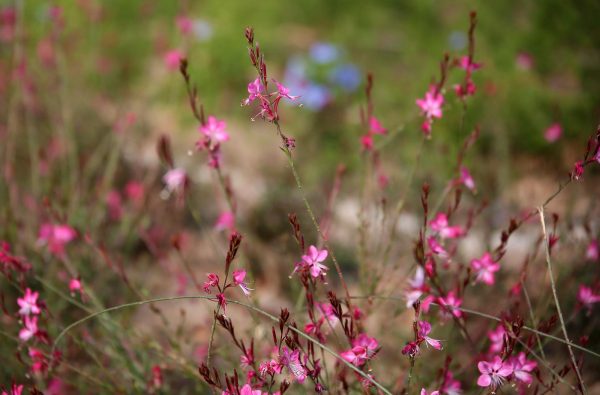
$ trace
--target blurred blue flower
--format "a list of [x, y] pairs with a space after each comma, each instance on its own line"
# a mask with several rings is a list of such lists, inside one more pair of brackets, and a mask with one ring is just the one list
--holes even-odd
[[454, 31], [449, 35], [448, 40], [450, 47], [454, 50], [462, 50], [466, 48], [467, 43], [468, 39], [466, 34], [464, 32], [460, 31]]
[[310, 55], [313, 60], [317, 63], [322, 64], [330, 63], [334, 61], [338, 58], [339, 54], [339, 49], [335, 45], [328, 43], [319, 42], [312, 45], [310, 49]]
[[352, 91], [356, 90], [359, 86], [361, 82], [361, 74], [358, 68], [354, 65], [350, 63], [346, 63], [336, 67], [331, 72], [329, 77], [332, 82], [338, 85], [343, 89], [347, 91]]
[[303, 88], [300, 92], [301, 96], [299, 100], [301, 103], [309, 109], [315, 111], [321, 110], [324, 107], [330, 102], [331, 98], [331, 94], [328, 88], [324, 86], [319, 84], [310, 83]]

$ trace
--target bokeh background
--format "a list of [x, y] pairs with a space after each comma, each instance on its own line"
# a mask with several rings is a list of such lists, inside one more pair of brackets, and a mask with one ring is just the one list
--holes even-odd
[[[114, 0], [0, 1], [0, 133], [5, 178], [20, 186], [1, 185], [0, 209], [6, 225], [0, 229], [3, 239], [22, 241], [21, 253], [35, 250], [39, 220], [51, 207], [81, 233], [90, 235], [127, 270], [143, 296], [185, 292], [192, 287], [179, 267], [178, 254], [171, 246], [174, 236], [184, 241], [184, 259], [194, 263], [201, 277], [213, 268], [227, 237], [214, 233], [214, 223], [227, 205], [203, 154], [193, 148], [199, 135], [178, 67], [178, 57], [186, 57], [206, 112], [226, 121], [232, 138], [223, 148], [223, 167], [237, 195], [240, 227], [248, 239], [243, 259], [250, 269], [258, 304], [274, 310], [295, 304], [299, 287], [288, 279], [295, 257], [286, 214], [304, 211], [272, 126], [251, 119], [255, 110], [240, 106], [248, 83], [256, 77], [248, 59], [243, 28], [253, 26], [272, 76], [301, 96], [302, 106], [286, 105], [282, 111], [284, 131], [297, 139], [296, 157], [309, 198], [319, 214], [326, 212], [327, 196], [340, 163], [348, 168], [333, 215], [338, 226], [331, 231], [343, 268], [357, 291], [361, 280], [356, 248], [361, 202], [356, 192], [364, 189], [365, 155], [361, 148], [359, 107], [364, 104], [365, 75], [373, 73], [375, 114], [390, 133], [380, 141], [381, 169], [390, 180], [385, 192], [371, 192], [373, 199], [396, 201], [405, 191], [422, 138], [416, 101], [436, 77], [444, 52], [455, 58], [467, 54], [469, 11], [477, 11], [475, 59], [484, 66], [473, 75], [479, 92], [468, 100], [466, 113], [455, 99], [445, 107], [443, 120], [437, 121], [407, 195], [407, 208], [399, 223], [401, 238], [394, 250], [403, 275], [409, 274], [412, 244], [418, 224], [420, 184], [427, 180], [438, 193], [445, 186], [464, 138], [478, 125], [482, 136], [465, 160], [477, 182], [477, 197], [490, 202], [479, 235], [464, 246], [465, 257], [483, 251], [513, 214], [542, 203], [579, 157], [600, 116], [600, 3], [596, 1], [425, 1], [177, 1]], [[170, 136], [176, 164], [188, 171], [198, 216], [194, 218], [161, 194], [163, 169], [155, 150], [160, 135]], [[78, 248], [78, 272], [102, 294], [106, 306], [126, 302], [141, 296], [123, 286], [116, 271], [106, 270], [96, 250], [87, 251], [83, 240]], [[597, 214], [598, 169], [588, 168], [584, 182], [574, 185], [554, 202], [551, 210], [583, 224]], [[189, 358], [197, 358], [206, 339], [210, 312], [189, 301], [164, 312], [172, 321], [185, 316], [193, 334], [185, 341]], [[160, 326], [161, 318], [142, 308], [127, 316], [145, 334]], [[126, 200], [125, 185], [133, 180], [145, 185], [143, 210]], [[516, 274], [527, 247], [523, 243], [536, 241], [532, 234], [524, 234], [507, 260]], [[61, 268], [48, 266], [48, 257], [38, 256], [45, 277], [64, 278]], [[66, 311], [65, 323], [78, 312], [58, 297], [50, 302]], [[563, 134], [554, 142], [544, 137], [551, 125], [560, 124]], [[574, 303], [576, 282], [565, 285], [566, 303]], [[20, 370], [15, 364], [0, 375], [4, 383]], [[113, 215], [117, 195], [126, 213]], [[400, 277], [386, 286], [399, 287], [406, 279]], [[453, 75], [449, 83], [459, 83], [463, 76]], [[153, 362], [140, 356], [148, 368]], [[310, 230], [307, 217], [300, 220]]]

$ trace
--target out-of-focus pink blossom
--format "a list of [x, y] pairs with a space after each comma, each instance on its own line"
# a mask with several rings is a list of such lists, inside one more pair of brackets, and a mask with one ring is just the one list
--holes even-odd
[[428, 289], [425, 283], [425, 273], [424, 269], [420, 266], [418, 266], [415, 273], [414, 277], [411, 279], [409, 279], [409, 286], [407, 290], [404, 295], [407, 300], [406, 308], [410, 308]]
[[143, 202], [145, 194], [145, 189], [143, 184], [137, 181], [132, 180], [127, 183], [124, 190], [126, 197], [131, 201], [137, 206], [140, 206]]
[[470, 56], [464, 56], [460, 58], [459, 63], [459, 67], [465, 70], [465, 71], [472, 72], [477, 70], [481, 68], [483, 66], [479, 63], [473, 62]]
[[38, 318], [35, 316], [24, 316], [24, 327], [20, 330], [19, 334], [19, 338], [24, 342], [30, 339], [38, 333], [38, 325], [37, 327]]
[[77, 293], [79, 293], [82, 297], [83, 295], [83, 287], [80, 278], [76, 277], [78, 278], [72, 278], [69, 282], [69, 289], [72, 296], [73, 296]]
[[456, 297], [453, 291], [451, 291], [444, 297], [438, 297], [438, 302], [441, 308], [440, 312], [443, 317], [449, 317], [449, 314], [453, 315], [453, 316], [458, 318], [462, 317], [462, 312], [458, 309], [462, 303], [462, 299]]
[[41, 310], [37, 303], [39, 292], [34, 292], [29, 288], [27, 288], [22, 298], [18, 298], [17, 302], [20, 307], [19, 312], [20, 315], [27, 316], [33, 314], [35, 315], [40, 314]]
[[528, 53], [526, 52], [521, 52], [517, 54], [516, 61], [517, 67], [523, 70], [530, 70], [533, 68], [534, 64], [534, 60], [532, 56]]
[[325, 274], [328, 269], [327, 267], [321, 263], [327, 258], [328, 254], [327, 249], [319, 250], [312, 244], [309, 249], [307, 254], [302, 256], [302, 260], [308, 267], [312, 276], [315, 278]]
[[238, 269], [233, 271], [233, 281], [234, 285], [239, 286], [244, 294], [247, 296], [250, 295], [251, 290], [244, 281], [246, 276], [246, 271], [242, 269]]
[[584, 172], [583, 161], [577, 161], [574, 165], [574, 167], [572, 173], [572, 178], [576, 180], [579, 180], [582, 176]]
[[247, 89], [249, 94], [247, 98], [241, 103], [244, 105], [248, 105], [256, 99], [261, 96], [264, 91], [264, 88], [259, 78], [256, 78], [256, 79], [248, 84]]
[[182, 190], [187, 182], [187, 176], [186, 171], [180, 168], [176, 168], [168, 171], [163, 177], [163, 182], [165, 183], [167, 191], [171, 193], [175, 191]]
[[224, 293], [219, 293], [216, 295], [217, 299], [218, 305], [222, 310], [224, 312], [225, 312], [227, 303], [226, 297], [225, 297]]
[[526, 356], [524, 352], [520, 352], [517, 357], [512, 357], [509, 361], [512, 365], [513, 370], [513, 374], [516, 379], [528, 385], [532, 383], [532, 377], [531, 372], [537, 367], [537, 363], [534, 361], [527, 360]]
[[373, 142], [373, 138], [372, 134], [366, 134], [362, 136], [361, 136], [360, 140], [362, 147], [365, 151], [369, 151], [372, 150], [374, 141]]
[[432, 85], [425, 95], [424, 99], [417, 99], [416, 102], [417, 106], [421, 109], [421, 115], [425, 116], [425, 119], [422, 125], [422, 130], [426, 137], [430, 138], [431, 132], [431, 126], [434, 118], [442, 118], [442, 108], [444, 101], [443, 94], [438, 90], [436, 86]]
[[600, 247], [598, 241], [599, 240], [594, 239], [592, 240], [591, 240], [586, 250], [586, 258], [590, 261], [596, 261], [599, 259], [600, 255]]
[[430, 393], [429, 394], [425, 388], [421, 388], [423, 389], [421, 390], [420, 395], [438, 395], [440, 394], [439, 391], [435, 390], [437, 391], [433, 391]]
[[262, 393], [260, 389], [256, 390], [253, 390], [251, 386], [249, 384], [245, 384], [240, 390], [240, 395], [261, 395]]
[[300, 97], [301, 96], [297, 96], [291, 95], [289, 89], [282, 84], [275, 80], [274, 81], [277, 87], [279, 97], [284, 97], [292, 101], [294, 101]]
[[202, 134], [212, 140], [219, 142], [224, 142], [229, 140], [229, 135], [226, 130], [226, 122], [222, 120], [218, 120], [216, 117], [212, 116], [208, 116], [207, 123], [203, 125], [201, 125], [199, 129]]
[[300, 361], [300, 351], [295, 349], [292, 353], [287, 347], [283, 346], [279, 358], [279, 363], [287, 368], [299, 383], [303, 383], [307, 376], [306, 370]]
[[447, 395], [457, 395], [461, 394], [462, 390], [460, 381], [456, 380], [450, 370], [446, 370], [442, 384], [440, 387], [440, 393]]
[[386, 134], [387, 130], [382, 126], [380, 122], [376, 117], [372, 116], [369, 120], [369, 133], [382, 135]]
[[38, 242], [47, 246], [51, 253], [58, 256], [63, 256], [65, 246], [74, 239], [77, 235], [76, 231], [68, 225], [60, 225], [45, 223], [40, 228]]
[[442, 349], [441, 341], [432, 338], [427, 335], [431, 332], [431, 324], [426, 321], [418, 321], [418, 336], [423, 339], [424, 339], [427, 344], [438, 350]]
[[513, 368], [511, 364], [507, 362], [503, 362], [499, 356], [495, 356], [492, 361], [482, 361], [477, 364], [478, 368], [481, 374], [477, 380], [477, 384], [482, 387], [491, 387], [495, 389], [501, 386], [506, 378], [513, 373]]
[[217, 231], [228, 230], [232, 231], [235, 230], [235, 217], [233, 213], [229, 211], [223, 211], [219, 216], [214, 226]]
[[560, 124], [558, 123], [554, 123], [547, 128], [544, 133], [544, 137], [547, 142], [552, 143], [557, 141], [561, 137], [562, 133], [562, 128]]
[[448, 221], [447, 215], [444, 213], [439, 213], [430, 223], [430, 227], [435, 233], [440, 235], [440, 237], [445, 238], [456, 238], [460, 237], [464, 235], [464, 230], [459, 226], [449, 226]]
[[187, 16], [185, 15], [178, 15], [176, 18], [176, 24], [180, 32], [184, 35], [189, 35], [193, 30], [193, 20]]
[[43, 352], [38, 349], [33, 347], [29, 347], [28, 353], [32, 361], [31, 366], [31, 372], [34, 374], [41, 374], [46, 372], [48, 368], [48, 361]]
[[469, 189], [471, 190], [475, 190], [475, 183], [470, 173], [466, 167], [461, 167], [460, 172], [460, 176], [459, 181]]
[[23, 392], [24, 387], [23, 385], [19, 385], [15, 383], [13, 383], [10, 388], [9, 390], [10, 392], [5, 391], [7, 390], [3, 390], [1, 395], [22, 395], [22, 390]]
[[208, 275], [207, 273], [207, 281], [204, 283], [203, 288], [204, 292], [211, 294], [211, 288], [217, 287], [219, 282], [219, 278], [217, 274], [213, 273], [209, 273]]
[[499, 353], [502, 349], [504, 343], [504, 339], [506, 332], [502, 325], [498, 325], [496, 329], [488, 332], [487, 336], [491, 343], [489, 351], [491, 353]]
[[448, 258], [449, 256], [447, 252], [441, 244], [437, 241], [435, 237], [431, 236], [427, 238], [427, 242], [430, 249], [432, 253], [439, 256], [444, 259]]
[[120, 194], [117, 190], [111, 190], [107, 195], [106, 200], [108, 208], [109, 216], [111, 220], [119, 220], [122, 216], [123, 212], [122, 201]]
[[184, 53], [180, 50], [174, 49], [169, 51], [164, 54], [163, 59], [164, 63], [168, 70], [175, 71], [179, 69], [180, 61], [185, 58]]
[[494, 261], [490, 253], [486, 252], [481, 258], [471, 260], [471, 266], [476, 274], [476, 281], [484, 283], [488, 285], [493, 285], [495, 281], [494, 273], [500, 270], [500, 265]]
[[589, 287], [584, 285], [580, 285], [577, 296], [578, 301], [590, 312], [594, 304], [600, 302], [600, 294], [595, 294], [593, 290]]

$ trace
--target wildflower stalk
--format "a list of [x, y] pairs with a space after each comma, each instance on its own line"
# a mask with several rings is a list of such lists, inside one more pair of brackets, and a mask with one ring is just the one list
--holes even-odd
[[[556, 289], [550, 255], [550, 247], [546, 229], [544, 214], [544, 207], [540, 206], [538, 210], [539, 212], [540, 219], [544, 241], [545, 253], [546, 260], [549, 277], [554, 300], [561, 325], [561, 326], [565, 341], [570, 343], [560, 305], [557, 294]], [[568, 343], [567, 346], [572, 364], [576, 374], [581, 392], [585, 395], [587, 392], [575, 357], [571, 347]]]
[[[535, 317], [532, 306], [528, 291], [527, 291], [525, 282], [521, 279], [521, 286], [525, 297], [529, 312], [532, 323], [532, 324], [535, 328], [537, 325], [537, 320]], [[545, 353], [543, 347], [541, 340], [538, 334], [535, 334], [537, 343], [540, 351], [541, 356], [545, 359], [546, 359]]]
[[[67, 326], [56, 338], [52, 346], [52, 350], [51, 354], [53, 354], [59, 342], [69, 331], [82, 324], [101, 315], [132, 307], [142, 306], [142, 305], [169, 301], [198, 299], [202, 299], [216, 301], [217, 297], [204, 295], [186, 295], [182, 296], [176, 296], [164, 297], [138, 301], [114, 306], [94, 313], [80, 319]], [[293, 332], [316, 345], [328, 353], [361, 376], [374, 385], [385, 394], [390, 395], [393, 394], [381, 384], [346, 360], [333, 350], [292, 325], [286, 323], [285, 326]], [[279, 318], [257, 307], [241, 302], [234, 300], [228, 300], [228, 303], [239, 305], [262, 315], [275, 322], [279, 322]]]

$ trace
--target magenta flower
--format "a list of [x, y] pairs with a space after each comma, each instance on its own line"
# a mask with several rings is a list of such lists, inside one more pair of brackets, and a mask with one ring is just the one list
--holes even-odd
[[365, 151], [369, 151], [372, 150], [374, 142], [373, 139], [372, 134], [369, 133], [362, 136], [361, 136], [360, 140], [362, 147]]
[[23, 297], [17, 299], [17, 302], [20, 307], [19, 314], [24, 316], [28, 316], [32, 314], [40, 314], [41, 310], [39, 306], [37, 305], [37, 301], [39, 294], [38, 292], [32, 292], [30, 288], [27, 288]]
[[335, 327], [335, 326], [339, 321], [338, 317], [335, 314], [335, 312], [333, 306], [329, 303], [317, 303], [317, 306], [323, 315], [324, 319], [326, 319], [331, 327]]
[[477, 384], [482, 387], [488, 387], [490, 386], [494, 389], [502, 385], [505, 379], [513, 373], [513, 368], [511, 364], [503, 361], [499, 356], [495, 356], [493, 360], [489, 362], [487, 361], [482, 361], [477, 364], [478, 368], [481, 374], [477, 380]]
[[187, 182], [187, 175], [184, 169], [176, 168], [168, 171], [163, 177], [163, 182], [165, 183], [167, 191], [170, 193], [184, 188], [184, 187]]
[[499, 353], [502, 349], [504, 343], [504, 339], [506, 332], [503, 326], [499, 325], [495, 330], [488, 332], [487, 336], [491, 343], [489, 351], [491, 353]]
[[424, 269], [420, 266], [418, 266], [415, 273], [414, 277], [411, 279], [409, 279], [409, 286], [407, 290], [404, 295], [407, 300], [406, 308], [409, 308], [420, 298], [427, 289], [425, 282], [425, 274]]
[[208, 280], [203, 284], [203, 288], [205, 292], [210, 294], [211, 292], [211, 288], [217, 287], [219, 282], [219, 278], [217, 274], [211, 273], [207, 274]]
[[584, 172], [583, 161], [577, 161], [574, 165], [574, 167], [571, 175], [573, 179], [578, 180], [581, 178]]
[[242, 395], [261, 395], [262, 393], [260, 389], [258, 390], [253, 390], [251, 386], [249, 384], [245, 384], [240, 390], [239, 394]]
[[438, 297], [438, 302], [442, 307], [440, 311], [442, 317], [450, 318], [450, 314], [457, 318], [462, 317], [462, 313], [458, 308], [462, 304], [462, 300], [454, 295], [454, 291], [450, 291], [445, 297]]
[[580, 303], [590, 312], [594, 304], [600, 302], [600, 295], [594, 293], [592, 288], [582, 285], [580, 285], [578, 292], [577, 298]]
[[461, 167], [460, 172], [460, 176], [459, 181], [469, 189], [471, 190], [475, 190], [475, 183], [470, 173], [466, 167]]
[[212, 115], [208, 117], [207, 123], [199, 127], [200, 132], [204, 134], [208, 138], [215, 141], [220, 142], [224, 142], [229, 140], [229, 136], [225, 129], [226, 129], [226, 122], [222, 120], [219, 120]]
[[499, 271], [500, 267], [498, 263], [494, 262], [490, 254], [491, 253], [486, 252], [481, 258], [477, 259], [473, 259], [471, 262], [471, 266], [476, 273], [476, 281], [480, 281], [484, 283], [489, 285], [493, 285], [495, 281], [494, 274], [495, 272]]
[[552, 143], [557, 141], [561, 137], [562, 133], [562, 128], [560, 124], [558, 123], [554, 123], [547, 128], [544, 134], [544, 137], [547, 142]]
[[376, 339], [370, 337], [363, 333], [358, 336], [358, 337], [351, 342], [353, 347], [349, 350], [339, 353], [342, 358], [356, 366], [362, 366], [365, 362], [373, 357], [376, 353], [378, 351], [379, 345]]
[[163, 59], [164, 62], [168, 70], [173, 71], [175, 71], [179, 69], [180, 60], [185, 58], [185, 56], [182, 51], [178, 50], [179, 49], [175, 49], [169, 51], [164, 54]]
[[372, 116], [369, 120], [369, 133], [372, 134], [377, 134], [381, 135], [386, 134], [387, 130], [382, 126], [380, 122], [376, 117]]
[[244, 281], [244, 280], [246, 276], [246, 271], [242, 269], [238, 269], [233, 271], [233, 279], [234, 285], [238, 286], [242, 289], [243, 293], [247, 296], [250, 295], [251, 290]]
[[446, 370], [443, 381], [440, 387], [440, 393], [447, 395], [459, 395], [462, 391], [461, 385], [460, 381], [456, 380], [450, 370]]
[[440, 341], [427, 336], [431, 331], [431, 324], [426, 321], [418, 321], [418, 337], [437, 350], [442, 350], [442, 345]]
[[435, 390], [437, 391], [433, 391], [430, 393], [429, 394], [425, 388], [422, 388], [421, 393], [420, 391], [420, 395], [439, 395], [439, 391]]
[[600, 255], [600, 250], [598, 240], [594, 239], [592, 240], [591, 240], [587, 248], [586, 253], [586, 258], [591, 261], [596, 261], [599, 259]]
[[429, 119], [434, 118], [442, 118], [442, 106], [444, 102], [444, 98], [442, 94], [438, 90], [435, 86], [431, 86], [429, 90], [426, 93], [424, 99], [417, 99], [416, 103], [421, 110], [421, 114]]
[[67, 225], [55, 225], [46, 223], [40, 227], [38, 243], [47, 245], [51, 253], [59, 256], [63, 255], [65, 246], [77, 236], [76, 230]]
[[290, 95], [290, 93], [289, 89], [282, 84], [275, 80], [273, 80], [275, 83], [277, 87], [279, 97], [284, 97], [292, 101], [293, 101], [299, 98], [301, 96], [296, 96]]
[[69, 289], [72, 296], [74, 296], [76, 293], [80, 293], [81, 296], [83, 296], [83, 287], [80, 278], [72, 278], [69, 282]]
[[227, 303], [224, 293], [219, 293], [215, 296], [217, 297], [218, 306], [225, 312]]
[[315, 278], [325, 274], [328, 269], [325, 265], [321, 264], [327, 257], [328, 253], [326, 249], [318, 250], [313, 244], [309, 248], [308, 254], [302, 256], [303, 263], [308, 266], [311, 274]]
[[432, 236], [431, 236], [427, 238], [427, 242], [432, 253], [439, 256], [444, 259], [448, 258], [449, 256], [447, 252], [441, 244], [437, 242], [437, 240]]
[[517, 66], [522, 70], [530, 70], [534, 65], [534, 60], [532, 56], [529, 53], [525, 52], [521, 52], [517, 54], [516, 61]]
[[228, 230], [233, 231], [235, 228], [235, 217], [233, 213], [229, 211], [223, 211], [219, 216], [214, 226], [217, 231]]
[[468, 72], [472, 72], [477, 70], [481, 68], [483, 66], [479, 63], [476, 63], [472, 61], [471, 57], [467, 56], [463, 56], [459, 61], [459, 67], [463, 69]]
[[19, 334], [19, 338], [23, 341], [27, 341], [31, 338], [37, 334], [38, 330], [37, 322], [38, 318], [34, 316], [24, 316], [24, 327], [20, 330]]
[[134, 203], [134, 205], [138, 206], [142, 204], [144, 199], [145, 191], [144, 185], [142, 183], [135, 181], [130, 181], [126, 184], [124, 192], [128, 199]]
[[537, 363], [534, 361], [527, 360], [524, 352], [520, 352], [517, 357], [512, 357], [509, 362], [512, 364], [514, 377], [518, 380], [528, 385], [532, 383], [532, 377], [531, 372], [537, 367]]
[[31, 369], [32, 373], [37, 374], [46, 372], [48, 365], [48, 361], [42, 351], [36, 348], [29, 347], [28, 352], [29, 355], [32, 360]]
[[256, 78], [256, 79], [248, 84], [247, 89], [249, 94], [247, 98], [241, 103], [244, 105], [248, 105], [257, 98], [258, 98], [263, 95], [262, 94], [264, 90], [264, 88], [259, 78]]
[[299, 383], [303, 383], [307, 376], [306, 370], [300, 361], [300, 351], [295, 349], [292, 353], [285, 345], [282, 349], [282, 352], [279, 357], [279, 363], [287, 368]]
[[1, 395], [22, 395], [22, 393], [24, 386], [22, 385], [18, 385], [15, 383], [14, 383], [11, 385], [10, 392], [8, 392], [5, 390], [3, 390]]
[[178, 28], [183, 35], [187, 35], [191, 33], [193, 30], [193, 23], [192, 19], [187, 16], [183, 15], [180, 15], [176, 17], [176, 24]]
[[434, 220], [430, 221], [430, 226], [434, 233], [439, 234], [443, 238], [457, 238], [463, 236], [465, 232], [460, 226], [449, 226], [447, 216], [445, 213], [439, 213]]

